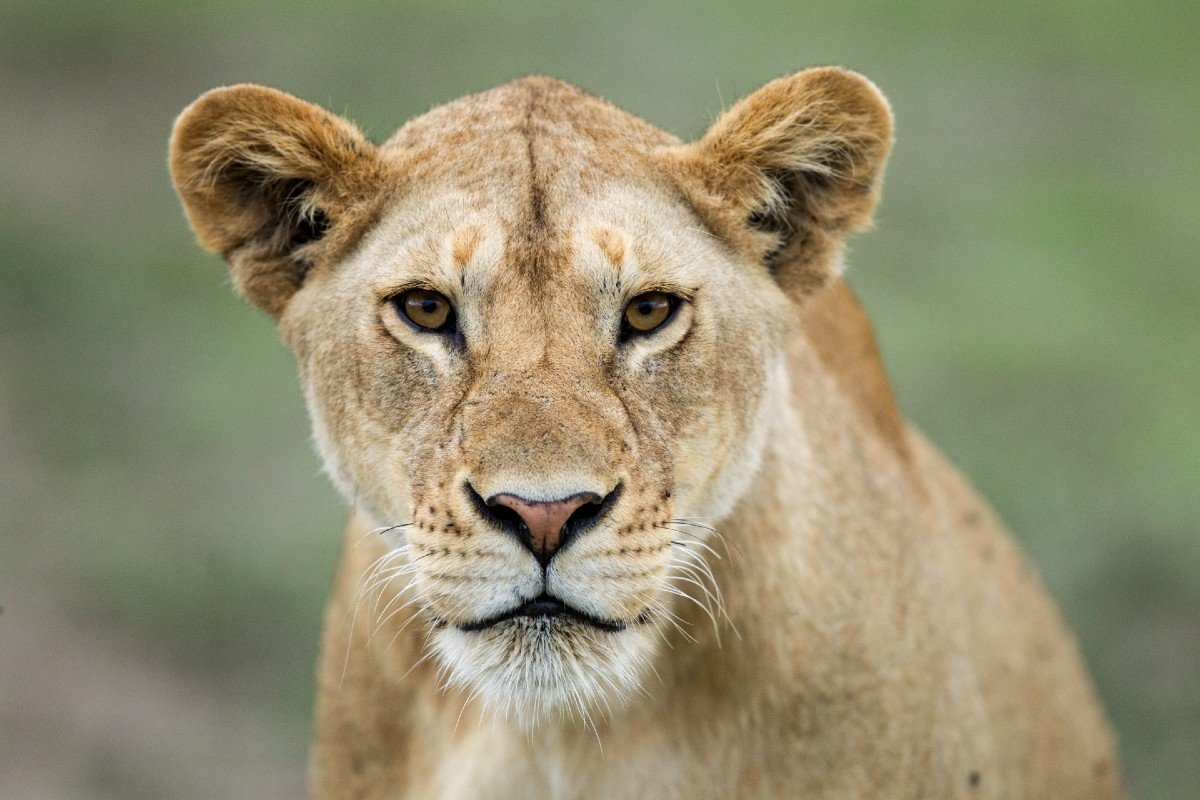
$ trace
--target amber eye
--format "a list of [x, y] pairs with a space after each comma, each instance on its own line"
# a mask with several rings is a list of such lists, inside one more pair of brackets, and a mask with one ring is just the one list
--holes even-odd
[[654, 291], [635, 296], [625, 308], [624, 315], [625, 328], [632, 333], [649, 333], [660, 327], [669, 320], [678, 304], [678, 298], [664, 292]]
[[425, 289], [410, 289], [401, 294], [393, 301], [400, 312], [417, 327], [432, 331], [441, 331], [447, 329], [453, 323], [453, 308], [449, 300], [440, 293]]

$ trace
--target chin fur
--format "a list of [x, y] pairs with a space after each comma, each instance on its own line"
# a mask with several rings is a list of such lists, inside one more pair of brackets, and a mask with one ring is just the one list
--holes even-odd
[[633, 693], [642, 691], [641, 680], [648, 670], [654, 642], [649, 624], [641, 624], [619, 631], [604, 631], [579, 622], [552, 617], [512, 619], [485, 630], [468, 632], [452, 627], [441, 628], [433, 637], [433, 645], [448, 674], [446, 686], [462, 690], [492, 714], [527, 728], [558, 720], [581, 720], [589, 724], [594, 716], [606, 717], [616, 708], [627, 703]]

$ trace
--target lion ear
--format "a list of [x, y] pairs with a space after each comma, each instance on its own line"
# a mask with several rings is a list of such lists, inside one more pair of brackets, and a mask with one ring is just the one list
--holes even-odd
[[225, 257], [237, 288], [247, 299], [273, 316], [278, 316], [309, 270], [320, 259], [329, 257], [358, 233], [373, 198], [380, 192], [383, 164], [376, 149], [353, 124], [286, 93], [255, 85], [239, 85], [210, 90], [182, 112], [175, 124], [170, 145], [170, 166], [174, 184], [201, 245]]
[[682, 187], [694, 206], [721, 236], [770, 268], [786, 291], [796, 298], [805, 297], [841, 273], [844, 242], [851, 233], [868, 225], [878, 200], [883, 171], [892, 142], [893, 122], [888, 102], [874, 84], [857, 73], [839, 68], [815, 68], [773, 81], [731, 107], [698, 142], [676, 149], [672, 155]]

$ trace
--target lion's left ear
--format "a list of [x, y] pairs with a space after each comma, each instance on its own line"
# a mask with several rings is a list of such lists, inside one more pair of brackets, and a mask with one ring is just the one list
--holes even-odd
[[840, 274], [845, 239], [853, 232], [868, 225], [877, 202], [885, 164], [892, 143], [893, 123], [889, 104], [873, 83], [855, 72], [833, 67], [812, 69], [773, 81], [736, 104], [697, 142], [668, 152], [677, 184], [712, 228], [731, 244], [766, 264], [791, 296], [802, 299]]

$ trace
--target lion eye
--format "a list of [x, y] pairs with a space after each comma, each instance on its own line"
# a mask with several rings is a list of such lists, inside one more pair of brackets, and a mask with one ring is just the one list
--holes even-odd
[[417, 327], [432, 331], [446, 330], [452, 322], [453, 308], [449, 300], [440, 293], [424, 289], [410, 289], [399, 295], [394, 302], [401, 313]]
[[642, 294], [633, 298], [625, 308], [624, 321], [628, 331], [636, 333], [649, 333], [660, 327], [669, 320], [678, 304], [678, 298], [664, 292], [655, 291]]

